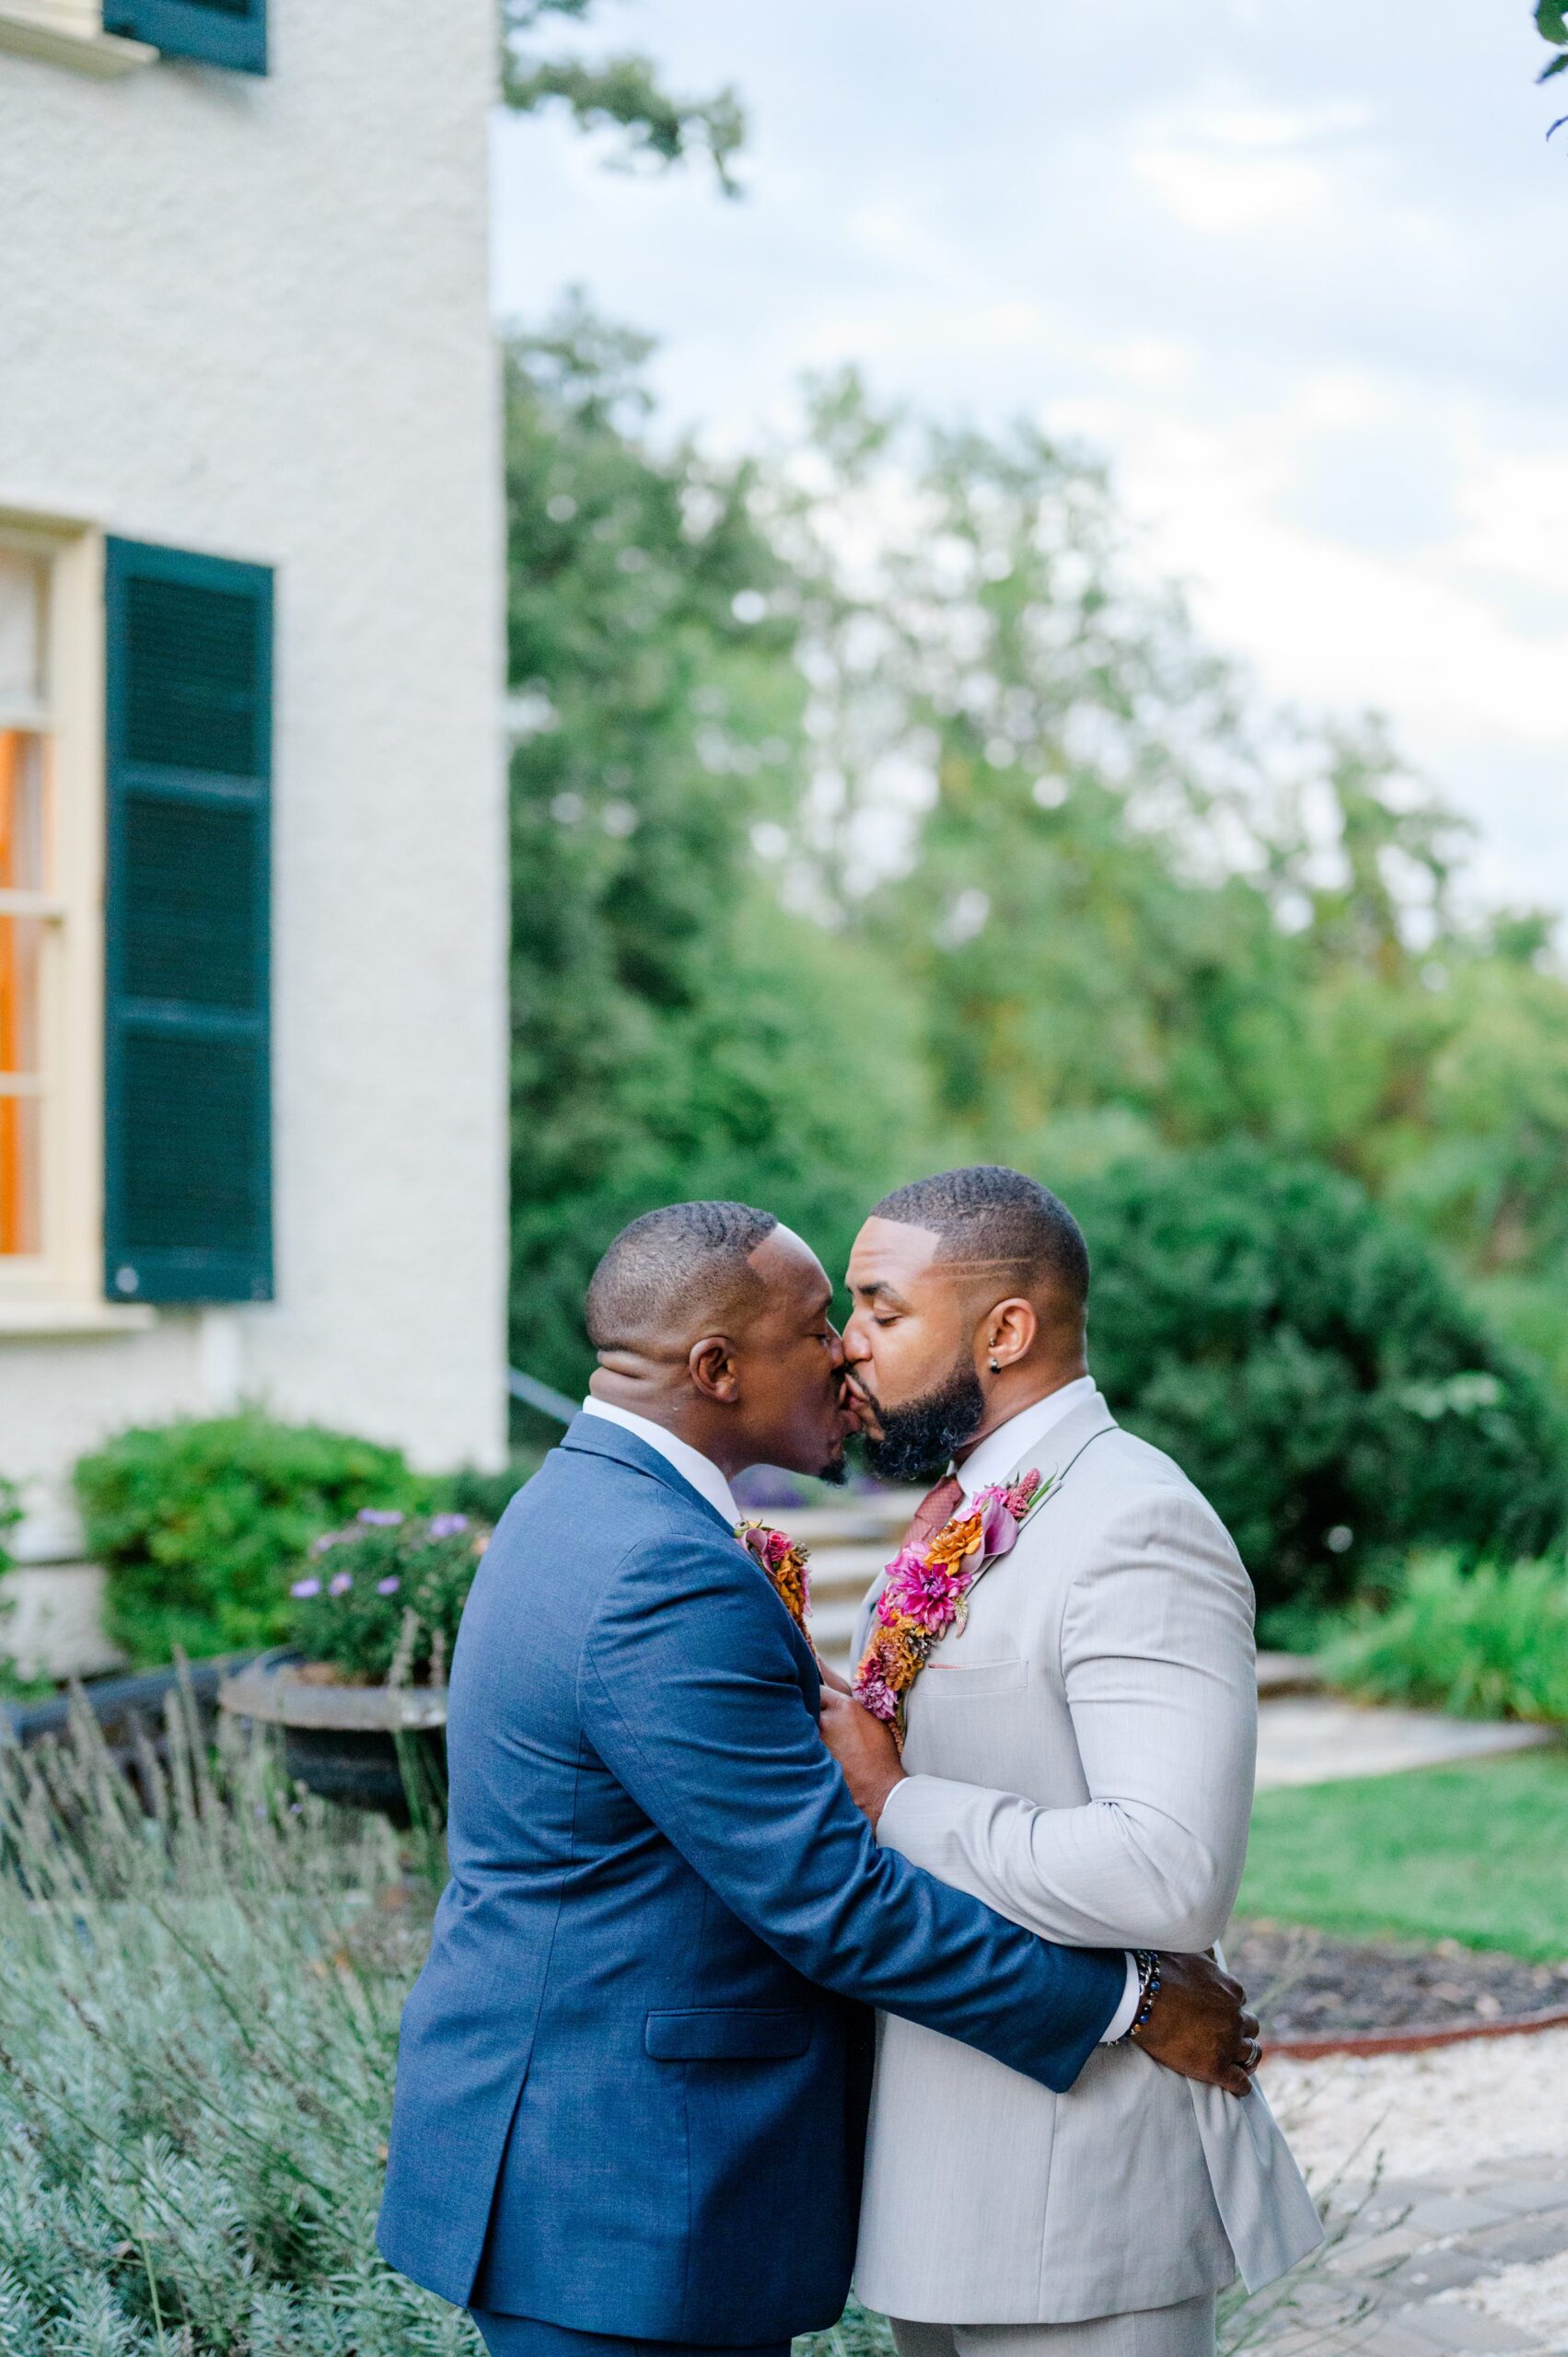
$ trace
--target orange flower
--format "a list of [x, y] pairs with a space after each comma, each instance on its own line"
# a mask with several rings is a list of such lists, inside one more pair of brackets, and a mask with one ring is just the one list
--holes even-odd
[[950, 1524], [935, 1538], [927, 1550], [927, 1562], [947, 1565], [959, 1562], [982, 1543], [982, 1517], [978, 1513]]

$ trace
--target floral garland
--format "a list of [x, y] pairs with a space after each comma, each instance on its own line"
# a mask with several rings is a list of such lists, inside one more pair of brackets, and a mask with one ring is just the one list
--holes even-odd
[[806, 1620], [809, 1608], [808, 1550], [791, 1540], [786, 1533], [751, 1519], [737, 1525], [735, 1536], [763, 1571], [797, 1627], [806, 1634]]
[[1055, 1485], [1055, 1474], [1044, 1480], [1037, 1469], [1017, 1473], [1011, 1482], [981, 1489], [967, 1510], [952, 1518], [924, 1544], [906, 1543], [890, 1563], [876, 1608], [873, 1630], [853, 1679], [855, 1697], [871, 1714], [893, 1726], [901, 1742], [908, 1694], [943, 1636], [966, 1625], [969, 1596], [986, 1569], [1011, 1550], [1024, 1523]]

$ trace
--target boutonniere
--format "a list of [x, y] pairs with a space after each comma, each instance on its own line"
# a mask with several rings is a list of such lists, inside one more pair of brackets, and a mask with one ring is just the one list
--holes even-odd
[[876, 1609], [873, 1630], [854, 1675], [854, 1692], [865, 1709], [894, 1728], [901, 1742], [908, 1695], [941, 1638], [965, 1625], [970, 1595], [987, 1569], [1011, 1550], [1023, 1526], [1054, 1488], [1057, 1477], [1030, 1469], [978, 1492], [972, 1504], [923, 1545], [906, 1544], [890, 1564]]
[[806, 1620], [809, 1608], [808, 1550], [790, 1538], [785, 1532], [749, 1519], [736, 1526], [736, 1537], [766, 1574], [798, 1629], [806, 1635]]

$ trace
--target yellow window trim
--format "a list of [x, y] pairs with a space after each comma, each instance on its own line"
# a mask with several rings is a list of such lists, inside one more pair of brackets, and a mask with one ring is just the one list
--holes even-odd
[[99, 78], [117, 78], [157, 61], [159, 51], [146, 44], [104, 32], [100, 7], [87, 4], [87, 0], [0, 0], [0, 49], [56, 64]]
[[42, 721], [52, 736], [58, 871], [48, 894], [6, 896], [44, 901], [64, 926], [43, 1084], [50, 1101], [42, 1185], [44, 1248], [38, 1255], [0, 1258], [0, 1336], [121, 1331], [152, 1322], [154, 1312], [105, 1303], [102, 1287], [102, 1211], [104, 725], [103, 535], [96, 527], [0, 507], [0, 541], [49, 558], [48, 675]]

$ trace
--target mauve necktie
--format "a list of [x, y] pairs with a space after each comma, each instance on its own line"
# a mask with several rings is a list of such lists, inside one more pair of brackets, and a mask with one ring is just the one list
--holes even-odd
[[905, 1545], [923, 1546], [940, 1531], [956, 1512], [962, 1501], [963, 1492], [961, 1483], [956, 1476], [949, 1474], [935, 1485], [921, 1502], [914, 1514], [904, 1541]]

